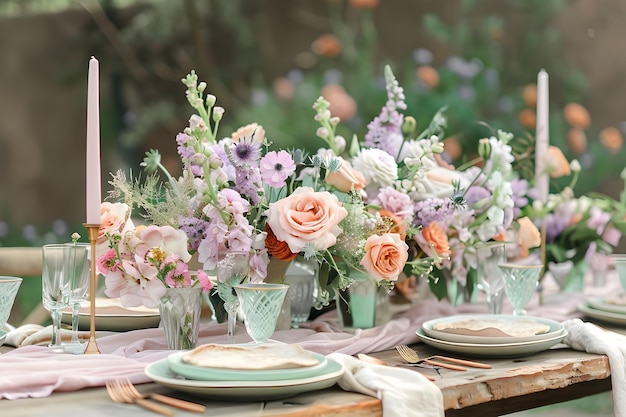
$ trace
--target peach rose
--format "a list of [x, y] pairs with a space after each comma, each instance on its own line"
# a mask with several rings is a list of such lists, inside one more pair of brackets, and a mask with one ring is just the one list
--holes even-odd
[[445, 257], [449, 256], [450, 250], [448, 238], [445, 230], [437, 221], [433, 221], [427, 226], [423, 228], [421, 234], [416, 235], [415, 239], [424, 252], [429, 256], [436, 257]]
[[565, 120], [573, 127], [577, 127], [582, 129], [586, 129], [590, 127], [591, 121], [591, 117], [589, 113], [586, 108], [581, 105], [577, 103], [569, 103], [564, 107], [563, 112]]
[[331, 115], [338, 117], [342, 120], [350, 120], [356, 115], [357, 109], [357, 103], [345, 90], [342, 86], [334, 84], [328, 84], [322, 88], [321, 94], [330, 104]]
[[418, 79], [426, 86], [432, 89], [436, 87], [439, 83], [439, 75], [436, 69], [428, 65], [424, 65], [417, 68], [416, 73]]
[[366, 186], [366, 181], [363, 175], [358, 171], [352, 167], [352, 165], [341, 157], [337, 157], [341, 161], [341, 165], [338, 171], [329, 173], [326, 177], [326, 182], [341, 191], [345, 192], [349, 192], [353, 185], [355, 189], [360, 190]]
[[527, 84], [523, 89], [523, 99], [526, 105], [531, 108], [535, 108], [537, 103], [537, 88], [536, 84]]
[[265, 132], [264, 128], [256, 123], [251, 123], [238, 129], [232, 134], [232, 138], [235, 142], [239, 142], [243, 137], [250, 137], [254, 134], [254, 142], [262, 142], [265, 138]]
[[387, 233], [382, 235], [373, 235], [368, 238], [365, 245], [366, 254], [361, 260], [361, 264], [365, 269], [367, 273], [377, 281], [393, 281], [397, 280], [399, 275], [402, 271], [408, 259], [408, 245], [402, 240], [398, 234], [392, 233]]
[[601, 144], [609, 151], [614, 154], [618, 153], [621, 149], [623, 145], [623, 140], [622, 136], [620, 132], [617, 128], [613, 127], [608, 127], [600, 131], [599, 136]]
[[[107, 242], [106, 234], [112, 234], [117, 232], [121, 233], [125, 229], [132, 227], [132, 223], [130, 220], [130, 209], [128, 205], [123, 203], [117, 203], [103, 202], [101, 205], [101, 218], [97, 241], [98, 244]], [[128, 224], [129, 227], [124, 227]]]
[[347, 216], [347, 210], [341, 204], [336, 196], [328, 192], [315, 192], [311, 187], [300, 187], [292, 194], [270, 205], [268, 210], [266, 210], [267, 222], [278, 239], [287, 242], [291, 251], [295, 253], [301, 252], [308, 244], [319, 250], [327, 249], [336, 243], [336, 237], [343, 231], [337, 224]]
[[540, 233], [535, 225], [529, 217], [523, 217], [518, 220], [519, 227], [518, 236], [518, 245], [522, 251], [522, 256], [526, 255], [527, 256], [529, 248], [536, 247], [541, 245], [541, 237]]

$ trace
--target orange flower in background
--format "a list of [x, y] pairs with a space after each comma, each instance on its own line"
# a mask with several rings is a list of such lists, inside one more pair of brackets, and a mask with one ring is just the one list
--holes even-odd
[[284, 101], [291, 101], [294, 95], [295, 91], [295, 87], [293, 83], [288, 79], [284, 77], [279, 77], [274, 80], [273, 85], [273, 89], [275, 93], [278, 98]]
[[613, 127], [609, 127], [602, 130], [599, 134], [600, 141], [603, 146], [612, 153], [618, 153], [621, 149], [623, 145], [623, 138], [620, 132], [617, 128]]
[[431, 66], [427, 65], [419, 66], [416, 71], [417, 77], [423, 84], [432, 89], [436, 87], [439, 83], [439, 75], [436, 69]]
[[342, 86], [334, 84], [329, 84], [322, 88], [321, 94], [330, 104], [331, 115], [338, 117], [343, 121], [349, 120], [353, 118], [357, 111], [357, 105], [354, 99], [346, 92]]
[[444, 152], [448, 154], [452, 160], [455, 160], [462, 155], [462, 148], [457, 138], [455, 137], [448, 137], [443, 142], [444, 148]]
[[548, 154], [546, 157], [546, 169], [552, 178], [558, 178], [570, 175], [571, 173], [569, 162], [562, 152], [559, 147], [553, 146], [548, 147]]
[[[423, 250], [430, 256], [437, 255], [443, 257], [448, 256], [450, 251], [449, 243], [447, 234], [443, 227], [436, 221], [434, 221], [422, 229], [421, 235], [423, 242], [418, 241]], [[422, 246], [424, 242], [428, 246], [426, 247]]]
[[289, 248], [289, 246], [286, 242], [278, 240], [274, 233], [269, 225], [266, 225], [265, 230], [267, 234], [265, 241], [265, 246], [267, 249], [269, 255], [278, 259], [285, 261], [290, 261], [294, 259], [297, 255], [297, 253], [293, 253]]
[[521, 125], [525, 128], [531, 130], [535, 129], [536, 125], [536, 112], [529, 108], [525, 108], [520, 111], [518, 115], [518, 119]]
[[573, 127], [577, 127], [581, 129], [586, 129], [590, 126], [591, 122], [591, 118], [589, 113], [586, 108], [579, 104], [575, 103], [568, 103], [564, 108], [563, 112], [565, 120]]
[[379, 0], [350, 0], [349, 5], [356, 8], [367, 9], [372, 9], [377, 7], [379, 3]]
[[522, 95], [523, 95], [523, 99], [526, 105], [530, 108], [535, 108], [537, 104], [537, 88], [536, 84], [529, 84], [524, 87]]
[[328, 57], [334, 57], [338, 55], [341, 51], [341, 44], [337, 37], [331, 34], [326, 34], [317, 38], [312, 44], [312, 51], [317, 54]]
[[570, 148], [574, 153], [579, 155], [584, 153], [587, 149], [587, 138], [585, 133], [582, 129], [578, 128], [573, 128], [568, 131], [567, 139]]

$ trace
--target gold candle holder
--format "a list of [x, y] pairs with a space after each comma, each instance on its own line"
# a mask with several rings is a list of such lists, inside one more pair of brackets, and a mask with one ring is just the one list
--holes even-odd
[[88, 236], [91, 247], [91, 251], [90, 286], [90, 334], [89, 341], [85, 350], [84, 354], [101, 354], [97, 345], [95, 334], [96, 325], [95, 324], [95, 315], [97, 282], [96, 263], [96, 243], [99, 231], [100, 224], [83, 224], [88, 230]]

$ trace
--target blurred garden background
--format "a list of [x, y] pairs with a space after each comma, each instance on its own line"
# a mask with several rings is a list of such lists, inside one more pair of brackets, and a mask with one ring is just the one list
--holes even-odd
[[[68, 241], [74, 230], [85, 235], [85, 133], [88, 59], [93, 55], [100, 61], [101, 124], [103, 197], [108, 189], [109, 172], [136, 170], [148, 149], [160, 149], [165, 167], [178, 174], [175, 135], [186, 125], [190, 114], [180, 79], [194, 69], [226, 111], [219, 131], [225, 135], [252, 121], [263, 125], [269, 139], [285, 147], [320, 147], [312, 104], [321, 95], [331, 102], [331, 110], [343, 120], [348, 138], [355, 132], [361, 138], [384, 101], [383, 65], [390, 64], [405, 92], [409, 111], [422, 129], [443, 106], [448, 120], [445, 157], [457, 166], [473, 158], [477, 141], [495, 129], [509, 130], [531, 147], [534, 138], [537, 73], [543, 68], [550, 74], [550, 140], [570, 159], [578, 159], [585, 170], [575, 193], [601, 192], [617, 198], [623, 184], [620, 173], [624, 165], [623, 135], [625, 131], [626, 53], [622, 45], [625, 34], [626, 3], [621, 0], [379, 0], [0, 0], [0, 219], [0, 246], [39, 246], [45, 243]], [[27, 311], [30, 303], [23, 300], [16, 305]]]

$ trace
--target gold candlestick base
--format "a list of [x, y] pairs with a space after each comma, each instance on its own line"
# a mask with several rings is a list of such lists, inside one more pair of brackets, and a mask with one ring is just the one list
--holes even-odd
[[96, 241], [98, 236], [100, 224], [83, 224], [88, 230], [88, 236], [91, 246], [90, 261], [91, 259], [90, 282], [90, 334], [89, 341], [85, 350], [84, 354], [99, 354], [101, 353], [97, 345], [95, 334], [96, 325], [95, 324], [95, 311], [97, 283], [96, 262]]

